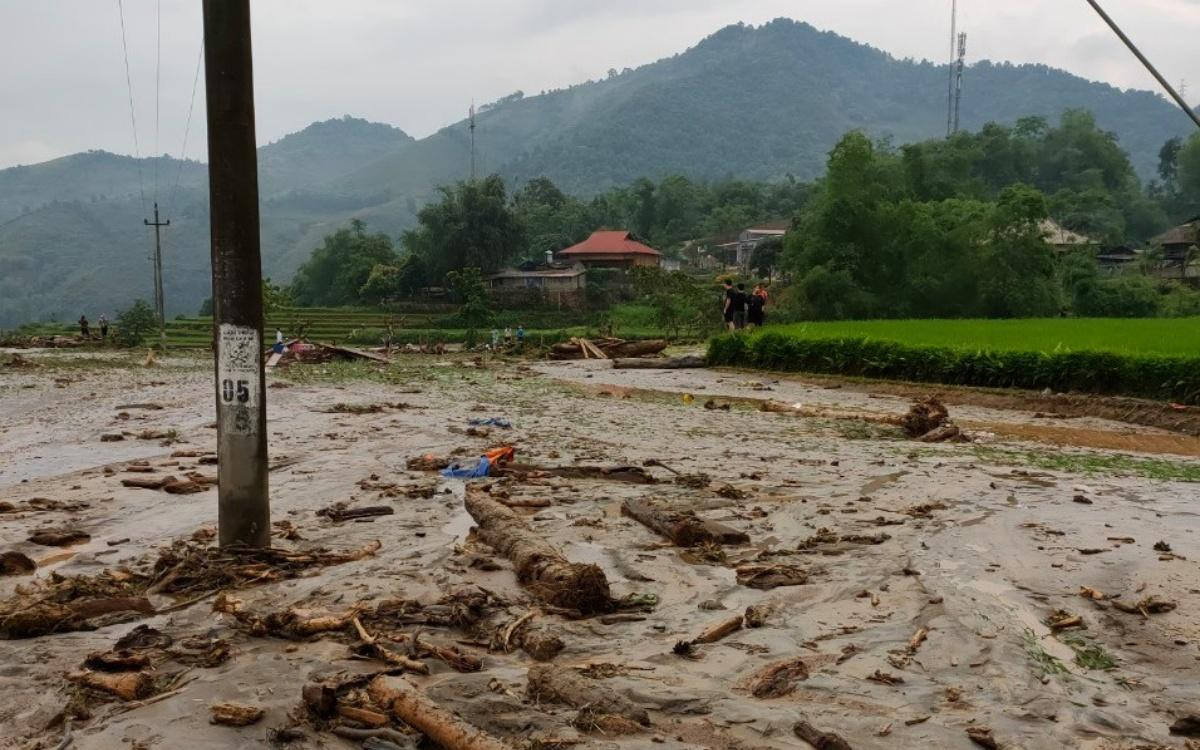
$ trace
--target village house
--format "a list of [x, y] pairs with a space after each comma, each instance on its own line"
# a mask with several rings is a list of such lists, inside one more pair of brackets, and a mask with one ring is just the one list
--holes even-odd
[[1099, 241], [1084, 235], [1065, 228], [1052, 219], [1046, 218], [1040, 222], [1039, 227], [1046, 242], [1055, 248], [1059, 253], [1088, 248], [1095, 248], [1100, 245]]
[[582, 263], [567, 264], [559, 263], [540, 264], [528, 262], [514, 268], [507, 268], [489, 276], [489, 291], [494, 298], [517, 302], [523, 302], [535, 298], [563, 307], [578, 308], [585, 302], [586, 280], [586, 269]]
[[608, 268], [625, 269], [644, 266], [657, 267], [661, 265], [661, 253], [639, 240], [627, 230], [599, 230], [594, 232], [584, 241], [560, 251], [556, 254], [560, 261], [581, 264], [587, 268]]
[[791, 220], [774, 221], [748, 227], [738, 232], [711, 238], [698, 248], [698, 252], [716, 260], [715, 265], [728, 269], [748, 270], [755, 249], [765, 240], [771, 238], [782, 238], [791, 226]]
[[1161, 277], [1166, 278], [1194, 281], [1200, 278], [1200, 215], [1151, 239], [1149, 243], [1151, 248], [1161, 248], [1162, 256], [1155, 273]]

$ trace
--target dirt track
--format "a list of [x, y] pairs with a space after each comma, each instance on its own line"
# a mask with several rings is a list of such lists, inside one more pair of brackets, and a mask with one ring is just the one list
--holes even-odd
[[[271, 473], [273, 518], [292, 522], [302, 541], [276, 540], [279, 547], [349, 549], [380, 540], [375, 557], [236, 591], [248, 609], [265, 612], [295, 606], [336, 611], [398, 597], [427, 606], [449, 593], [480, 586], [490, 593], [488, 617], [502, 624], [541, 608], [504, 559], [470, 536], [462, 483], [404, 469], [406, 458], [464, 448], [469, 456], [501, 440], [515, 443], [520, 460], [543, 465], [664, 463], [682, 473], [711, 475], [708, 489], [682, 487], [663, 468], [651, 470], [663, 483], [648, 486], [601, 480], [545, 479], [506, 487], [514, 498], [549, 499], [548, 507], [517, 511], [572, 561], [598, 563], [617, 597], [654, 594], [654, 607], [614, 621], [537, 613], [532, 620], [556, 629], [566, 643], [555, 667], [595, 665], [586, 674], [650, 712], [651, 727], [629, 736], [571, 728], [575, 709], [524, 700], [528, 655], [488, 651], [478, 634], [435, 625], [421, 634], [482, 658], [483, 671], [462, 674], [428, 658], [429, 676], [410, 677], [428, 696], [496, 736], [514, 741], [555, 738], [592, 747], [804, 748], [791, 729], [798, 719], [841, 735], [854, 747], [972, 747], [966, 728], [985, 724], [1004, 748], [1186, 747], [1168, 728], [1177, 717], [1200, 713], [1197, 506], [1200, 484], [1146, 477], [1200, 478], [1186, 445], [1170, 456], [1170, 433], [1090, 418], [1048, 422], [1030, 413], [974, 406], [952, 409], [959, 424], [985, 432], [974, 445], [917, 445], [878, 425], [756, 412], [745, 398], [887, 413], [906, 409], [904, 398], [712, 371], [610, 371], [601, 363], [475, 366], [420, 357], [380, 378], [309, 382], [314, 374], [272, 374], [273, 383], [301, 377], [304, 383], [269, 390], [272, 460], [286, 464]], [[349, 659], [353, 636], [334, 634], [297, 641], [251, 635], [206, 599], [182, 609], [87, 631], [0, 642], [1, 747], [53, 746], [64, 731], [56, 720], [72, 695], [91, 715], [74, 723], [75, 748], [265, 746], [268, 729], [300, 725], [306, 736], [290, 747], [358, 747], [300, 721], [300, 686], [313, 678], [380, 669], [379, 662]], [[179, 495], [122, 487], [121, 478], [216, 469], [171, 452], [208, 452], [215, 443], [207, 362], [170, 359], [156, 368], [32, 368], [0, 373], [0, 498], [17, 505], [36, 497], [88, 504], [77, 510], [27, 510], [0, 515], [4, 551], [21, 551], [42, 563], [35, 576], [88, 574], [154, 559], [156, 550], [215, 521], [215, 491]], [[168, 698], [132, 709], [76, 693], [63, 676], [142, 622], [176, 637], [204, 634], [232, 643], [232, 659], [182, 674]], [[750, 545], [684, 552], [619, 511], [624, 499], [646, 497], [688, 508], [749, 534]], [[672, 647], [751, 605], [770, 608], [763, 627], [743, 629], [680, 657]], [[764, 591], [737, 584], [734, 567], [747, 563], [792, 565], [807, 571], [808, 583]], [[799, 659], [808, 675], [777, 699], [754, 697], [751, 684], [773, 665]], [[1043, 624], [1058, 608], [1083, 617], [1075, 647], [1112, 658], [1113, 669], [1086, 669], [1066, 639]], [[241, 729], [209, 725], [209, 705], [223, 700], [263, 707], [263, 721]], [[1151, 595], [1179, 604], [1174, 611], [1144, 616], [1078, 596], [1083, 585], [1132, 603]], [[34, 528], [80, 526], [92, 541], [62, 550], [23, 542]], [[335, 502], [394, 506], [395, 514], [338, 524], [315, 513]], [[507, 416], [516, 428], [480, 437], [465, 434], [469, 417]], [[1155, 446], [1154, 452], [1118, 457], [1084, 434]], [[366, 414], [328, 413], [337, 404], [398, 403], [413, 407]], [[0, 577], [0, 596], [9, 596], [32, 576]], [[143, 430], [175, 431], [173, 444], [133, 437]], [[154, 472], [125, 472], [133, 460], [147, 460]], [[101, 434], [132, 432], [120, 442], [101, 442]], [[133, 402], [159, 404], [161, 409], [116, 408]], [[1170, 544], [1172, 556], [1151, 549], [1159, 540]], [[1050, 445], [1075, 436], [1079, 447]], [[154, 595], [158, 608], [175, 600]]]

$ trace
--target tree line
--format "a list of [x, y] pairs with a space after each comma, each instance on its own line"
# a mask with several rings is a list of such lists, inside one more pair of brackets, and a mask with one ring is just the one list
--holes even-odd
[[729, 236], [760, 221], [791, 220], [791, 228], [782, 242], [764, 242], [752, 260], [753, 272], [763, 277], [782, 275], [779, 311], [792, 318], [1194, 314], [1200, 310], [1194, 291], [1147, 275], [1144, 263], [1117, 275], [1101, 274], [1090, 249], [1060, 257], [1045, 241], [1040, 224], [1047, 217], [1106, 246], [1137, 244], [1200, 211], [1200, 135], [1166, 142], [1160, 154], [1158, 178], [1143, 186], [1114, 134], [1101, 130], [1087, 111], [1068, 111], [1055, 126], [1042, 117], [1023, 118], [1011, 126], [990, 124], [977, 132], [898, 147], [855, 131], [847, 134], [829, 154], [825, 176], [813, 182], [700, 181], [677, 175], [654, 181], [644, 178], [586, 199], [568, 195], [545, 176], [527, 181], [513, 194], [499, 175], [440, 187], [437, 199], [418, 211], [418, 224], [396, 241], [357, 220], [331, 234], [298, 271], [289, 290], [296, 304], [319, 306], [375, 304], [406, 299], [427, 286], [463, 287], [464, 272], [475, 268], [482, 275], [523, 260], [537, 260], [577, 242], [598, 228], [627, 228], [671, 256], [686, 242]]

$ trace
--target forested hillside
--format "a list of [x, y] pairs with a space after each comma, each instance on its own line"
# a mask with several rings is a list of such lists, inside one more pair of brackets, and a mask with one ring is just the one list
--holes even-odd
[[[612, 70], [606, 79], [527, 97], [519, 92], [481, 108], [477, 132], [479, 173], [499, 173], [513, 190], [534, 177], [548, 176], [567, 194], [588, 197], [644, 177], [656, 181], [672, 174], [699, 180], [808, 180], [820, 175], [830, 148], [851, 129], [901, 144], [945, 135], [945, 66], [906, 60], [798, 22], [779, 20], [761, 27], [728, 26], [681, 54], [632, 70]], [[204, 165], [92, 152], [0, 171], [0, 327], [48, 315], [76, 317], [81, 309], [112, 308], [149, 293], [149, 238], [141, 222], [148, 210], [147, 184], [157, 170], [164, 213], [170, 218], [165, 265], [169, 312], [191, 311], [208, 295], [206, 181]], [[417, 142], [391, 126], [344, 118], [318, 123], [260, 149], [264, 271], [278, 280], [287, 280], [325, 236], [353, 217], [394, 238], [413, 225], [418, 210], [436, 196], [436, 187], [465, 178], [470, 166], [466, 123], [459, 122]], [[1102, 129], [1115, 133], [1143, 181], [1153, 175], [1162, 143], [1192, 127], [1184, 116], [1156, 94], [1124, 91], [1043, 67], [982, 63], [967, 70], [963, 126], [974, 131], [990, 121], [1011, 124], [1028, 115], [1043, 115], [1052, 123], [1067, 109], [1089, 109]]]

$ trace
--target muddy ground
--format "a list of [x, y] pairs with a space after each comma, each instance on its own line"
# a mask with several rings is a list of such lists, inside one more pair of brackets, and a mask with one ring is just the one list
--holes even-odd
[[[291, 579], [240, 581], [233, 593], [247, 610], [263, 614], [298, 607], [336, 614], [401, 598], [418, 614], [474, 591], [484, 602], [479, 623], [409, 624], [407, 631], [482, 659], [482, 670], [464, 673], [419, 654], [431, 673], [405, 677], [425, 695], [514, 747], [807, 748], [792, 732], [797, 720], [839, 735], [854, 748], [977, 747], [989, 736], [1002, 748], [1183, 748], [1196, 741], [1169, 731], [1180, 718], [1200, 714], [1199, 460], [1194, 437], [1125, 423], [956, 403], [951, 416], [977, 440], [961, 444], [915, 444], [893, 427], [835, 416], [842, 411], [902, 413], [909, 401], [869, 386], [704, 370], [615, 372], [600, 362], [526, 364], [415, 356], [384, 369], [374, 365], [299, 366], [270, 374], [271, 504], [280, 549], [354, 550], [379, 541], [378, 553], [356, 562], [314, 567]], [[169, 544], [206, 536], [216, 517], [216, 489], [178, 495], [123, 486], [122, 479], [174, 475], [215, 476], [211, 365], [205, 358], [170, 357], [149, 368], [121, 357], [25, 352], [33, 367], [0, 369], [0, 499], [14, 506], [0, 515], [0, 552], [22, 552], [39, 564], [35, 573], [0, 577], [0, 599], [39, 595], [53, 579], [147, 570]], [[293, 639], [261, 634], [214, 608], [217, 591], [200, 588], [193, 595], [149, 594], [157, 614], [137, 612], [93, 620], [95, 628], [0, 642], [0, 748], [57, 747], [70, 717], [73, 748], [268, 747], [280, 727], [301, 730], [288, 747], [359, 748], [302, 707], [302, 684], [382, 670], [379, 660], [352, 657], [353, 628]], [[518, 460], [543, 466], [663, 463], [682, 474], [709, 474], [710, 483], [678, 484], [665, 468], [649, 468], [658, 485], [551, 477], [500, 484], [493, 491], [549, 504], [516, 511], [573, 561], [599, 564], [625, 610], [579, 619], [547, 607], [516, 581], [511, 563], [471, 535], [462, 482], [406, 469], [407, 458], [427, 454], [472, 456], [501, 442], [516, 445]], [[561, 637], [566, 646], [548, 665], [572, 670], [649, 711], [650, 726], [628, 734], [577, 722], [577, 708], [526, 699], [528, 654], [489, 647], [489, 636], [529, 614]], [[71, 681], [88, 654], [106, 651], [138, 625], [150, 625], [179, 643], [196, 636], [228, 645], [231, 656], [209, 667], [155, 654], [155, 691], [129, 704]], [[622, 500], [646, 498], [695, 511], [750, 535], [750, 544], [683, 550], [620, 512]], [[738, 584], [736, 568], [749, 564], [794, 566], [808, 582], [765, 590]], [[679, 656], [674, 645], [757, 604], [766, 619]], [[223, 701], [261, 708], [264, 718], [243, 728], [210, 724], [210, 706]], [[334, 503], [391, 506], [394, 514], [338, 523], [316, 513]], [[34, 531], [51, 527], [83, 530], [91, 539], [60, 548], [25, 541]], [[755, 409], [763, 399], [829, 409], [830, 417], [806, 418]], [[468, 434], [469, 418], [506, 416], [515, 427]], [[788, 663], [772, 697], [757, 697], [764, 675]], [[1051, 631], [1057, 610], [1080, 617], [1083, 627]], [[372, 413], [347, 413], [337, 405], [388, 405]], [[1177, 607], [1151, 613], [1149, 596]]]

